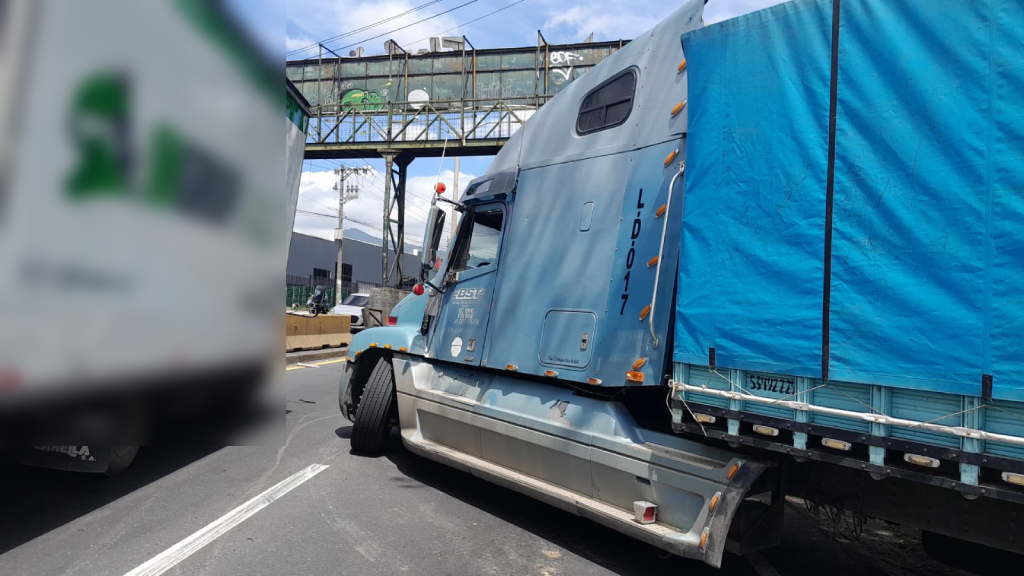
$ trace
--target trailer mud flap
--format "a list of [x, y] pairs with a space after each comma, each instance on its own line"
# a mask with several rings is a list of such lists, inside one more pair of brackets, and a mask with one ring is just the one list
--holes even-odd
[[93, 473], [105, 473], [109, 465], [110, 451], [110, 446], [33, 446], [22, 449], [19, 455], [19, 462], [24, 465], [67, 471]]

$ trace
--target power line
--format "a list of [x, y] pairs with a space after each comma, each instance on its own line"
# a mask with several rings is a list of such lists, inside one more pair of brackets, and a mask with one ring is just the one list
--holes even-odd
[[[370, 228], [378, 232], [382, 232], [384, 228], [361, 220], [345, 217], [343, 221]], [[322, 217], [334, 219], [337, 219], [337, 214], [328, 214], [298, 209], [297, 213], [304, 215]], [[415, 235], [407, 234], [406, 238], [422, 241], [423, 237]]]
[[[426, 210], [419, 207], [406, 204], [406, 216], [421, 223], [426, 224], [426, 218], [428, 214]], [[381, 178], [385, 176], [379, 172], [367, 163], [365, 164], [371, 168], [371, 173], [373, 180], [369, 182], [370, 186], [376, 185], [379, 186], [379, 190], [383, 190], [384, 184]], [[381, 194], [374, 191], [372, 187], [366, 191], [383, 202], [384, 198]], [[352, 167], [352, 166], [343, 162], [336, 160], [341, 166]], [[410, 211], [413, 210], [419, 210], [424, 214], [420, 215]], [[419, 195], [413, 194], [415, 196], [423, 200], [429, 200]], [[411, 193], [407, 188], [406, 192]]]
[[[384, 200], [382, 192], [384, 185], [381, 174], [368, 163], [364, 165], [370, 167], [372, 179], [369, 183], [369, 188], [365, 191], [382, 201]], [[406, 217], [426, 225], [429, 214], [426, 209], [408, 204], [406, 204]], [[352, 168], [357, 167], [335, 159], [326, 159], [329, 161], [335, 161], [340, 166]], [[407, 189], [406, 193], [414, 196], [422, 200], [430, 200], [430, 199]], [[333, 170], [336, 168], [316, 164], [310, 161], [306, 161], [312, 165], [325, 170]], [[331, 208], [319, 202], [312, 198], [304, 196], [330, 210]], [[375, 191], [371, 186], [377, 185], [379, 191]], [[417, 209], [419, 213], [412, 211]]]
[[296, 213], [305, 215], [326, 217], [331, 218], [337, 218], [337, 214], [327, 214], [300, 209], [296, 209]]
[[437, 33], [431, 35], [406, 45], [411, 47], [432, 37], [442, 36], [444, 34], [451, 31], [473, 23], [505, 10], [523, 2], [527, 0], [517, 0], [517, 1], [479, 17], [460, 24], [441, 32]]
[[300, 196], [300, 198], [305, 198], [312, 201], [329, 210], [335, 210], [335, 208], [333, 208], [322, 203], [311, 197], [307, 196]]
[[398, 14], [364, 26], [360, 28], [331, 37], [310, 45], [287, 52], [286, 56], [309, 50], [323, 44], [364, 31], [377, 26], [391, 21], [442, 1], [444, 0], [431, 0], [431, 1]]
[[469, 0], [468, 2], [420, 20], [375, 36], [363, 40], [358, 42], [337, 48], [336, 50], [342, 50], [362, 44], [394, 33], [451, 12], [479, 1], [480, 0]]

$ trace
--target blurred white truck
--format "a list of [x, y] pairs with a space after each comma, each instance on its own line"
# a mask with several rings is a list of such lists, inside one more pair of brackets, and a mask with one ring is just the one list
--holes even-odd
[[[180, 410], [232, 399], [268, 380], [280, 357], [280, 295], [309, 111], [300, 94], [283, 86], [281, 76], [220, 2], [170, 1], [144, 3], [110, 0], [89, 3], [0, 0], [0, 435], [0, 446], [78, 441], [102, 446], [37, 446], [22, 459], [50, 466], [103, 471], [135, 450], [133, 445], [111, 450], [109, 444], [185, 441], [207, 422], [191, 420], [178, 427]], [[286, 101], [287, 166], [281, 162], [281, 97]]]

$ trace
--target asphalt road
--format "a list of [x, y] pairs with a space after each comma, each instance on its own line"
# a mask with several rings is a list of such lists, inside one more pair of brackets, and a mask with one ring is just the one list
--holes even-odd
[[192, 555], [175, 555], [167, 574], [261, 575], [380, 574], [637, 574], [797, 575], [802, 574], [964, 574], [933, 562], [921, 553], [915, 536], [876, 522], [868, 525], [861, 543], [832, 540], [824, 525], [797, 505], [789, 505], [784, 546], [751, 558], [727, 556], [721, 571], [681, 558], [662, 559], [656, 549], [523, 496], [408, 453], [394, 432], [386, 456], [370, 458], [349, 453], [350, 423], [339, 415], [336, 397], [337, 363], [287, 371], [287, 436], [283, 446], [249, 447], [143, 448], [131, 469], [114, 479], [21, 467], [10, 461], [0, 462], [0, 575], [125, 574], [141, 566], [282, 481], [317, 464], [327, 467], [256, 511], [228, 529], [206, 533]]

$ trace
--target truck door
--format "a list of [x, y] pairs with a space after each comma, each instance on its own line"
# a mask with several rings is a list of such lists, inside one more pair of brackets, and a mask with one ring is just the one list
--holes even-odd
[[506, 207], [501, 202], [479, 205], [465, 215], [454, 244], [445, 277], [446, 283], [435, 332], [430, 344], [430, 355], [436, 358], [471, 365], [480, 365], [498, 263], [506, 216]]

